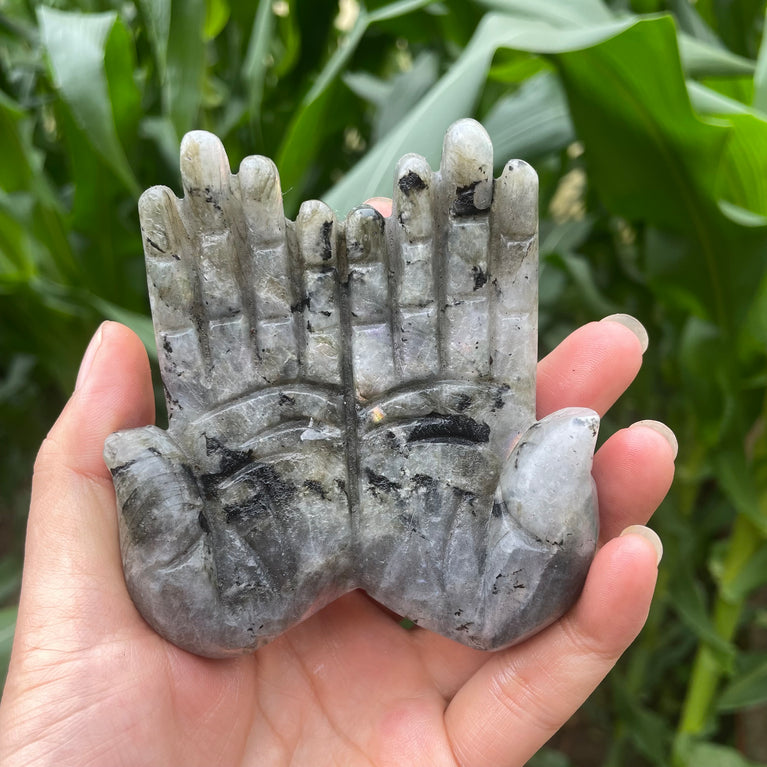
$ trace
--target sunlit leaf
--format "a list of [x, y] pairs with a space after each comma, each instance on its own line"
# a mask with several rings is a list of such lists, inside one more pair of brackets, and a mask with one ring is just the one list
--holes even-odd
[[72, 112], [75, 120], [94, 148], [133, 194], [139, 194], [139, 187], [118, 138], [105, 67], [105, 59], [107, 42], [115, 25], [120, 24], [115, 13], [88, 14], [61, 11], [43, 7], [38, 10], [42, 39], [49, 57], [54, 83]]

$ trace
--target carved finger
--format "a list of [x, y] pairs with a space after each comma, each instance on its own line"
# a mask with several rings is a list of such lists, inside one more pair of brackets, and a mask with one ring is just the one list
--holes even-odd
[[397, 166], [391, 225], [395, 232], [394, 262], [392, 266], [395, 288], [395, 360], [400, 381], [424, 379], [434, 375], [439, 369], [436, 296], [433, 257], [434, 213], [434, 181], [432, 172], [426, 160], [419, 155], [412, 154], [404, 156]]
[[351, 331], [352, 361], [356, 395], [364, 400], [393, 386], [395, 382], [394, 355], [391, 332], [391, 317], [389, 303], [389, 273], [384, 219], [374, 208], [362, 206], [349, 213], [345, 223], [346, 254], [347, 258], [348, 305]]
[[511, 160], [496, 183], [492, 208], [492, 230], [489, 273], [490, 277], [490, 368], [494, 380], [509, 387], [503, 397], [511, 406], [499, 414], [499, 420], [510, 434], [535, 418], [535, 396], [537, 353], [538, 247], [538, 182], [536, 172], [523, 160]]
[[303, 330], [302, 377], [311, 381], [340, 385], [342, 352], [339, 301], [339, 284], [337, 254], [337, 237], [335, 217], [328, 206], [318, 201], [310, 201], [302, 204], [295, 225], [296, 237], [303, 267], [303, 283], [302, 297], [296, 309], [302, 312]]
[[177, 199], [169, 188], [156, 186], [149, 189], [141, 197], [138, 204], [144, 247], [150, 303], [153, 316], [161, 376], [165, 386], [168, 414], [171, 421], [184, 408], [191, 414], [202, 412], [205, 402], [205, 389], [200, 379], [205, 367], [196, 328], [190, 326], [190, 309], [198, 306], [198, 293], [195, 265], [189, 261], [190, 247], [186, 231], [179, 215]]
[[448, 210], [442, 249], [442, 278], [437, 282], [445, 293], [439, 297], [439, 305], [444, 308], [440, 348], [442, 364], [448, 376], [460, 378], [484, 377], [489, 375], [488, 278], [488, 246], [490, 234], [489, 210], [492, 198], [493, 176], [493, 151], [489, 136], [480, 124], [472, 120], [461, 120], [451, 126], [445, 137], [440, 174], [440, 205]]
[[292, 308], [298, 300], [299, 280], [292, 265], [286, 241], [286, 229], [279, 175], [273, 162], [266, 157], [252, 156], [242, 161], [238, 175], [247, 249], [242, 260], [244, 299], [255, 333], [254, 341], [258, 363], [258, 374], [265, 383], [270, 384], [286, 380], [294, 380], [298, 374], [298, 349]]
[[207, 326], [200, 329], [206, 333], [202, 345], [209, 362], [209, 393], [210, 405], [227, 400], [242, 392], [243, 384], [253, 380], [254, 372], [250, 324], [244, 312], [238, 278], [239, 271], [238, 242], [242, 236], [227, 215], [227, 210], [236, 210], [238, 206], [232, 198], [228, 160], [221, 143], [214, 135], [201, 131], [192, 131], [184, 137], [181, 147], [181, 172], [185, 194], [183, 212], [188, 230], [197, 233], [198, 263], [201, 304], [207, 319]]

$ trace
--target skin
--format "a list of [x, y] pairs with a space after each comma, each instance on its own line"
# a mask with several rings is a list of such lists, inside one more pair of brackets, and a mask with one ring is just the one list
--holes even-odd
[[[423, 630], [404, 631], [393, 616], [358, 591], [345, 596], [254, 655], [219, 662], [195, 657], [167, 643], [146, 625], [130, 602], [121, 573], [113, 486], [100, 454], [105, 438], [111, 431], [153, 423], [153, 399], [147, 358], [138, 337], [121, 325], [105, 322], [87, 352], [76, 391], [43, 444], [36, 464], [20, 608], [10, 669], [0, 711], [0, 763], [7, 765], [266, 765], [523, 765], [580, 706], [639, 632], [645, 620], [656, 580], [656, 552], [640, 534], [616, 537], [627, 524], [644, 524], [666, 493], [673, 475], [673, 448], [658, 432], [643, 425], [621, 430], [608, 439], [595, 458], [594, 475], [598, 482], [604, 539], [578, 603], [563, 619], [521, 645], [493, 655], [474, 651]], [[600, 322], [580, 328], [539, 364], [539, 417], [556, 408], [583, 404], [603, 413], [633, 380], [641, 363], [641, 344], [630, 330], [615, 322]]]
[[[422, 765], [474, 767], [523, 765], [588, 697], [639, 632], [646, 618], [656, 579], [658, 555], [643, 534], [619, 535], [627, 526], [645, 524], [668, 490], [674, 473], [674, 448], [658, 431], [640, 424], [613, 434], [595, 455], [593, 473], [598, 486], [602, 541], [579, 601], [565, 617], [525, 643], [497, 653], [480, 653], [422, 629], [404, 630], [396, 617], [360, 592], [351, 592], [251, 656], [225, 660], [206, 660], [179, 649], [157, 636], [136, 611], [125, 588], [120, 561], [113, 484], [101, 456], [105, 438], [114, 431], [154, 423], [153, 395], [147, 357], [139, 338], [118, 323], [104, 323], [85, 354], [75, 392], [41, 448], [35, 468], [19, 614], [8, 678], [0, 707], [0, 762], [7, 767], [34, 766], [211, 765], [270, 767], [281, 765]], [[538, 418], [566, 406], [586, 406], [604, 414], [638, 374], [643, 350], [635, 333], [616, 322], [599, 322], [581, 327], [538, 365]], [[385, 216], [388, 201], [373, 201]]]

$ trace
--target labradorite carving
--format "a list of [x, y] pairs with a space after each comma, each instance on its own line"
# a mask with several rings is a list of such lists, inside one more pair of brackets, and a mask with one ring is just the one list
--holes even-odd
[[492, 144], [480, 124], [464, 119], [448, 129], [438, 172], [417, 154], [403, 157], [396, 170], [391, 218], [363, 205], [340, 221], [321, 201], [304, 202], [294, 223], [284, 217], [278, 171], [267, 157], [247, 157], [234, 175], [218, 138], [203, 132], [189, 133], [180, 147], [184, 199], [161, 187], [150, 188], [139, 200], [153, 320], [169, 415], [168, 431], [150, 427], [115, 433], [107, 442], [104, 455], [113, 475], [120, 514], [120, 539], [126, 583], [145, 620], [170, 641], [201, 655], [220, 656], [253, 651], [350, 589], [362, 588], [382, 604], [422, 626], [473, 647], [495, 650], [521, 640], [561, 616], [578, 596], [597, 543], [597, 508], [590, 470], [599, 417], [588, 409], [569, 409], [535, 420], [535, 376], [537, 349], [537, 176], [525, 162], [512, 160], [494, 182]]

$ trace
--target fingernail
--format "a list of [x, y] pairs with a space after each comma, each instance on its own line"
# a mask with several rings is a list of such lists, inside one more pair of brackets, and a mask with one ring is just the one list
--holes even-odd
[[83, 357], [78, 373], [75, 386], [76, 392], [85, 382], [102, 341], [103, 329], [104, 326], [102, 322], [90, 342]]
[[639, 320], [632, 316], [627, 314], [618, 313], [606, 317], [601, 320], [603, 322], [614, 322], [622, 325], [632, 331], [636, 336], [640, 342], [643, 354], [648, 349], [649, 343], [649, 337], [645, 328]]
[[621, 532], [620, 537], [631, 535], [637, 535], [643, 538], [651, 544], [656, 554], [656, 564], [659, 564], [663, 555], [663, 546], [660, 538], [657, 533], [648, 527], [641, 525], [633, 525], [626, 528]]
[[642, 420], [632, 424], [630, 428], [641, 427], [645, 427], [653, 430], [662, 436], [668, 442], [672, 449], [674, 458], [678, 456], [678, 441], [673, 431], [665, 424], [656, 420], [646, 419], [648, 420]]

